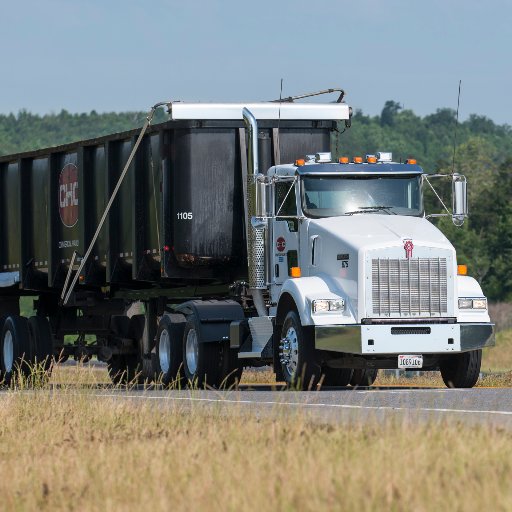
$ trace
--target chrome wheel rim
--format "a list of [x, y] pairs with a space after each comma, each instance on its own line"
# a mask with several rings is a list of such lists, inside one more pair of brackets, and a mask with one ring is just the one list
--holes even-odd
[[291, 327], [287, 329], [286, 337], [281, 341], [280, 350], [281, 361], [284, 368], [291, 378], [296, 374], [298, 369], [299, 353], [298, 335], [294, 327]]
[[197, 334], [195, 329], [191, 329], [187, 335], [185, 351], [186, 353], [186, 361], [188, 370], [191, 375], [195, 375], [197, 369], [198, 363], [198, 341]]
[[166, 374], [169, 372], [171, 359], [170, 336], [167, 329], [163, 329], [160, 335], [159, 342], [159, 359], [160, 367], [163, 373]]
[[7, 330], [4, 336], [3, 345], [3, 356], [4, 368], [7, 374], [12, 371], [14, 359], [13, 338], [10, 330]]

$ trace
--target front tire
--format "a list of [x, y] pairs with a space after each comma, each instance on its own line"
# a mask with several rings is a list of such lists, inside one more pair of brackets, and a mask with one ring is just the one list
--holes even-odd
[[301, 325], [300, 318], [295, 310], [290, 310], [286, 316], [281, 331], [281, 341], [279, 347], [279, 353], [282, 371], [285, 381], [289, 386], [304, 390], [308, 390], [315, 389], [321, 377], [321, 369], [314, 356], [314, 342], [312, 334], [308, 328]]
[[446, 360], [441, 363], [440, 367], [441, 375], [446, 386], [450, 388], [472, 388], [478, 380], [480, 373], [482, 354], [482, 350], [474, 350], [465, 353], [449, 356]]

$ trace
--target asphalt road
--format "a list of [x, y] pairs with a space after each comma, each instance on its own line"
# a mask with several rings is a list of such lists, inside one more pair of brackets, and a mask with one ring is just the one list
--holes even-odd
[[262, 417], [272, 417], [305, 413], [312, 422], [332, 423], [398, 420], [416, 422], [432, 421], [436, 422], [453, 421], [469, 424], [482, 424], [498, 426], [512, 429], [512, 389], [492, 388], [455, 389], [437, 388], [402, 388], [396, 387], [359, 389], [349, 388], [328, 389], [310, 392], [276, 391], [267, 386], [245, 386], [233, 391], [199, 390], [137, 390], [101, 389], [92, 392], [99, 399], [123, 399], [138, 403], [150, 403], [159, 408], [171, 407], [208, 409], [223, 413], [232, 413]]

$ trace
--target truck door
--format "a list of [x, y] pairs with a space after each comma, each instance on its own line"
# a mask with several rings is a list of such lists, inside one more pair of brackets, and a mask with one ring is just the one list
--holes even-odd
[[298, 265], [299, 235], [297, 212], [296, 185], [294, 180], [289, 180], [276, 182], [274, 193], [274, 207], [275, 219], [273, 227], [273, 244], [271, 254], [273, 283], [279, 285], [283, 283], [289, 276], [290, 268]]

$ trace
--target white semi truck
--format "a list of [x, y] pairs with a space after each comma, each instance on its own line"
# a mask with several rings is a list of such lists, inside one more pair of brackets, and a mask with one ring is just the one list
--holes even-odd
[[[125, 382], [141, 374], [144, 379], [159, 378], [165, 384], [189, 381], [218, 386], [233, 384], [246, 366], [273, 365], [278, 380], [309, 390], [319, 385], [372, 385], [379, 369], [440, 370], [445, 384], [455, 387], [473, 387], [479, 376], [483, 348], [494, 345], [494, 326], [490, 321], [486, 299], [479, 284], [458, 264], [455, 249], [424, 211], [423, 193], [436, 175], [428, 175], [413, 161], [394, 163], [391, 154], [382, 152], [362, 158], [332, 160], [329, 135], [339, 123], [351, 124], [351, 109], [340, 98], [336, 103], [271, 102], [248, 104], [167, 103], [171, 120], [137, 135], [136, 131], [0, 159], [0, 190], [7, 206], [0, 232], [0, 318], [2, 325], [0, 374], [7, 381], [24, 357], [30, 361], [48, 356], [85, 358], [94, 354], [107, 363], [114, 382]], [[453, 199], [449, 214], [459, 226], [467, 215], [466, 180], [459, 173], [441, 177], [451, 180]], [[18, 300], [20, 295], [37, 295], [36, 316], [27, 321], [19, 316]], [[35, 199], [31, 211], [7, 208], [22, 186]], [[145, 313], [128, 319], [126, 312], [132, 302], [144, 302]], [[59, 191], [74, 186], [74, 204], [63, 202]], [[39, 232], [30, 228], [35, 218], [45, 224]], [[85, 343], [86, 333], [96, 334], [96, 343]], [[71, 334], [78, 335], [74, 344], [64, 340]]]

